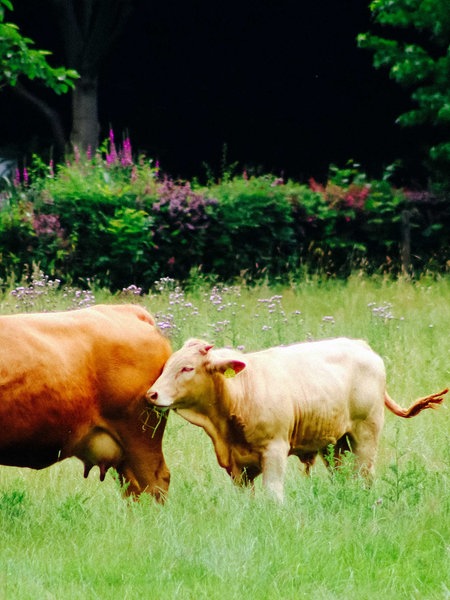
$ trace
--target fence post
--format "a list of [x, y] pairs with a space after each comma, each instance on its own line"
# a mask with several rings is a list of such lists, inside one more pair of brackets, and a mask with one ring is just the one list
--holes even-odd
[[411, 273], [412, 268], [411, 263], [411, 233], [410, 218], [411, 214], [409, 210], [403, 210], [401, 217], [401, 254], [402, 274], [409, 276]]

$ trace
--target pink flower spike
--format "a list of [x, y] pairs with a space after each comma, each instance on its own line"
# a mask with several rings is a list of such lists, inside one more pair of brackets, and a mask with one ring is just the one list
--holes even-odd
[[131, 145], [130, 139], [126, 138], [123, 142], [121, 156], [121, 162], [122, 166], [131, 166], [133, 163]]
[[108, 156], [107, 154], [107, 163], [111, 165], [112, 164], [114, 164], [118, 162], [118, 157], [116, 149], [114, 144], [112, 143], [110, 146], [110, 152]]
[[20, 186], [21, 179], [20, 175], [20, 171], [17, 167], [15, 170], [14, 179], [14, 186], [16, 187]]
[[26, 167], [24, 167], [23, 172], [23, 181], [25, 185], [28, 185], [29, 179], [29, 175], [27, 170]]

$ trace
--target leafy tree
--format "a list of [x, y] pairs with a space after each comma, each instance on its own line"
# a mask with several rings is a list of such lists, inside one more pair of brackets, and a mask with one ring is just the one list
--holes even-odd
[[371, 33], [365, 33], [358, 36], [359, 47], [368, 49], [374, 52], [373, 64], [376, 68], [387, 67], [392, 78], [399, 83], [413, 89], [411, 96], [414, 102], [414, 108], [399, 116], [398, 123], [407, 126], [424, 124], [434, 126], [433, 137], [437, 142], [428, 150], [436, 176], [450, 184], [450, 13], [449, 0], [375, 0], [369, 5], [375, 23], [383, 27], [387, 26], [403, 30], [401, 34], [397, 31], [393, 35], [402, 39], [387, 38]]
[[47, 59], [51, 52], [34, 48], [34, 42], [21, 34], [18, 27], [14, 23], [5, 22], [5, 9], [13, 10], [13, 6], [10, 0], [0, 0], [0, 88], [8, 86], [13, 88], [23, 96], [41, 109], [49, 120], [56, 140], [63, 144], [64, 136], [59, 118], [51, 108], [41, 101], [27, 90], [23, 83], [23, 79], [38, 80], [58, 94], [66, 93], [74, 86], [78, 75], [75, 70], [61, 67], [52, 67]]
[[[121, 33], [134, 6], [135, 0], [47, 0], [40, 3], [52, 9], [48, 14], [50, 19], [53, 11], [64, 48], [64, 61], [69, 69], [52, 69], [47, 61], [48, 52], [32, 48], [32, 41], [20, 35], [17, 26], [1, 22], [0, 38], [0, 57], [4, 73], [0, 75], [0, 84], [10, 84], [23, 97], [30, 101], [50, 119], [55, 138], [61, 154], [64, 150], [66, 139], [59, 115], [36, 91], [25, 87], [19, 79], [21, 75], [34, 79], [40, 77], [46, 84], [59, 93], [72, 88], [72, 123], [70, 141], [81, 149], [97, 148], [99, 143], [98, 90], [99, 73], [102, 65], [109, 52]], [[0, 0], [1, 14], [3, 18], [4, 7], [13, 9], [11, 0]], [[30, 4], [36, 0], [27, 0]]]

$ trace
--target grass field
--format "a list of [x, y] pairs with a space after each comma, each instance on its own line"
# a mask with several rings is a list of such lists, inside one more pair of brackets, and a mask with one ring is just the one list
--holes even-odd
[[[309, 478], [302, 475], [297, 459], [290, 458], [284, 504], [280, 507], [265, 497], [258, 480], [255, 495], [233, 487], [225, 472], [217, 465], [210, 439], [201, 431], [175, 415], [170, 415], [163, 448], [173, 477], [168, 500], [164, 507], [145, 497], [139, 504], [123, 500], [112, 475], [100, 484], [95, 468], [86, 482], [81, 462], [71, 459], [40, 472], [0, 466], [0, 599], [41, 600], [229, 599], [286, 600], [402, 599], [427, 600], [450, 599], [450, 398], [438, 411], [427, 411], [412, 420], [403, 420], [387, 412], [374, 486], [366, 491], [358, 480], [338, 474], [331, 479], [319, 462]], [[189, 292], [167, 280], [159, 282], [151, 294], [137, 298], [132, 291], [115, 297], [101, 291], [85, 294], [59, 288], [46, 280], [32, 292], [7, 290], [0, 299], [0, 312], [65, 309], [84, 303], [132, 300], [141, 302], [155, 314], [162, 328], [171, 335], [175, 349], [189, 336], [203, 337], [219, 345], [233, 345], [253, 350], [282, 343], [343, 335], [365, 338], [386, 361], [389, 392], [404, 407], [416, 398], [450, 385], [450, 278], [423, 278], [416, 282], [354, 276], [345, 282], [308, 279], [289, 288], [191, 285]]]

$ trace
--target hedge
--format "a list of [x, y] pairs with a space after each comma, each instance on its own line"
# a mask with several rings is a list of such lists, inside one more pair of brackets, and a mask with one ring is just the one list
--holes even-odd
[[5, 280], [12, 275], [20, 279], [36, 265], [48, 275], [80, 284], [89, 280], [114, 290], [134, 284], [147, 289], [158, 278], [169, 276], [184, 281], [195, 271], [227, 281], [239, 277], [249, 282], [262, 278], [283, 280], [308, 270], [346, 277], [354, 268], [367, 271], [414, 272], [430, 269], [441, 272], [449, 268], [450, 199], [428, 192], [397, 189], [386, 180], [371, 180], [353, 165], [345, 169], [333, 169], [327, 182], [299, 183], [270, 175], [250, 176], [244, 173], [202, 186], [198, 183], [178, 182], [161, 175], [158, 166], [142, 157], [135, 161], [121, 150], [114, 154], [98, 152], [93, 158], [76, 155], [70, 163], [58, 167], [56, 171], [35, 159], [34, 169], [24, 177], [20, 172], [0, 194], [0, 279]]

